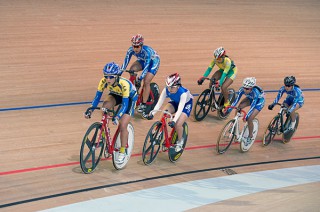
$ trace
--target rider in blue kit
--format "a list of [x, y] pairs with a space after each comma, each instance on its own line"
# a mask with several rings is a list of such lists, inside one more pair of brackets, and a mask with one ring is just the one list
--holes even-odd
[[296, 80], [294, 76], [288, 76], [284, 78], [284, 86], [281, 87], [276, 98], [275, 99], [272, 104], [269, 105], [267, 109], [272, 110], [274, 106], [280, 99], [285, 92], [287, 95], [286, 99], [284, 100], [283, 104], [289, 108], [286, 115], [288, 117], [290, 116], [292, 121], [289, 130], [293, 130], [295, 126], [296, 120], [295, 111], [302, 107], [304, 103], [304, 96], [299, 86], [295, 84]]
[[132, 46], [128, 50], [121, 68], [122, 71], [126, 69], [131, 59], [132, 55], [136, 56], [137, 60], [131, 65], [130, 70], [137, 72], [142, 71], [141, 75], [137, 78], [136, 83], [136, 87], [140, 87], [142, 79], [143, 81], [143, 88], [144, 90], [142, 99], [142, 103], [137, 110], [138, 112], [143, 113], [146, 108], [146, 103], [148, 99], [150, 91], [150, 84], [152, 80], [156, 74], [159, 68], [160, 64], [160, 58], [156, 51], [151, 48], [151, 47], [144, 45], [144, 37], [140, 34], [134, 35], [131, 40]]
[[245, 141], [245, 146], [247, 146], [253, 142], [254, 142], [253, 135], [253, 121], [256, 116], [257, 116], [264, 106], [265, 102], [265, 95], [264, 91], [260, 87], [256, 85], [256, 79], [253, 77], [248, 77], [243, 80], [243, 86], [239, 89], [237, 98], [236, 99], [232, 104], [232, 106], [236, 106], [240, 99], [243, 94], [246, 96], [240, 103], [238, 107], [242, 109], [248, 106], [250, 106], [250, 108], [246, 115], [245, 120], [247, 121], [249, 130], [249, 135], [246, 142]]
[[[187, 119], [190, 115], [192, 109], [193, 103], [193, 96], [190, 91], [181, 85], [181, 79], [178, 73], [170, 74], [166, 79], [166, 87], [163, 89], [158, 102], [153, 110], [159, 110], [167, 97], [169, 97], [170, 100], [163, 110], [167, 110], [170, 114], [176, 113], [172, 121], [168, 123], [169, 126], [176, 129], [178, 136], [178, 140], [175, 147], [175, 151], [178, 152], [182, 149], [184, 142], [183, 137], [183, 124]], [[146, 118], [150, 120], [153, 118], [155, 112], [151, 113]]]

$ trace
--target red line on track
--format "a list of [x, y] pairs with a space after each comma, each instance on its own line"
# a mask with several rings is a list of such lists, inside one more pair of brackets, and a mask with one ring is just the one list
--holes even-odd
[[[0, 176], [6, 175], [10, 175], [15, 174], [27, 172], [37, 171], [41, 170], [50, 169], [62, 167], [75, 165], [79, 165], [79, 162], [72, 162], [68, 163], [59, 164], [44, 166], [31, 168], [16, 170], [8, 171], [4, 172], [0, 172]], [[191, 147], [187, 147], [186, 150], [191, 150], [209, 148], [217, 146], [214, 143], [213, 145], [197, 146]], [[319, 136], [313, 136], [297, 137], [291, 139], [296, 140], [313, 139], [320, 138], [320, 134]], [[136, 157], [141, 156], [140, 152], [139, 154], [132, 154], [131, 157]], [[100, 160], [111, 160], [111, 158], [106, 159], [104, 158]], [[258, 140], [254, 142], [262, 142], [262, 140]]]

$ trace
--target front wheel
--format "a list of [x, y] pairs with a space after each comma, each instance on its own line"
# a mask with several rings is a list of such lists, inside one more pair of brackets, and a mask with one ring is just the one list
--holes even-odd
[[264, 133], [262, 142], [263, 146], [267, 146], [268, 145], [272, 142], [274, 138], [277, 133], [279, 125], [279, 117], [278, 115], [274, 117], [270, 122]]
[[105, 132], [102, 132], [102, 124], [98, 122], [91, 124], [84, 136], [81, 147], [80, 152], [80, 165], [83, 172], [87, 174], [92, 173], [96, 168], [101, 158], [104, 148], [106, 136]]
[[[224, 106], [223, 108], [224, 102], [224, 98], [222, 92], [219, 96], [218, 102], [219, 106], [219, 110], [217, 112], [219, 118], [221, 119], [225, 119], [230, 115], [231, 111], [231, 110], [224, 112]], [[228, 88], [228, 99], [231, 104], [232, 104], [235, 99], [236, 95], [236, 93], [234, 89], [232, 88]]]
[[247, 124], [245, 125], [243, 130], [244, 130], [242, 137], [242, 139], [240, 145], [240, 150], [243, 152], [247, 152], [253, 144], [255, 140], [258, 133], [259, 125], [259, 121], [256, 119], [254, 119], [253, 122], [253, 141], [249, 144], [246, 145], [245, 140], [249, 135], [249, 129]]
[[188, 126], [186, 122], [183, 125], [183, 134], [182, 136], [184, 140], [184, 142], [181, 150], [178, 152], [175, 151], [175, 145], [178, 140], [178, 135], [176, 131], [176, 129], [172, 136], [171, 141], [171, 146], [168, 152], [169, 160], [173, 163], [175, 163], [181, 156], [185, 148], [187, 142], [188, 136]]
[[130, 122], [127, 127], [128, 133], [128, 139], [126, 148], [125, 152], [126, 156], [123, 162], [121, 163], [117, 162], [118, 157], [120, 148], [121, 148], [121, 143], [120, 134], [118, 130], [116, 131], [119, 133], [115, 134], [116, 141], [114, 143], [114, 147], [112, 155], [113, 155], [112, 159], [113, 163], [113, 167], [114, 165], [115, 169], [120, 170], [124, 168], [127, 164], [131, 156], [134, 145], [134, 129], [132, 124]]
[[295, 113], [296, 117], [296, 123], [294, 129], [295, 130], [288, 130], [288, 129], [291, 124], [291, 118], [287, 119], [287, 121], [285, 123], [284, 129], [285, 129], [283, 134], [282, 135], [282, 139], [283, 143], [287, 143], [291, 141], [291, 139], [296, 131], [298, 127], [299, 123], [299, 114], [297, 113]]
[[[160, 94], [159, 87], [155, 82], [151, 82], [150, 85], [150, 94], [146, 103], [147, 106], [145, 110], [145, 113], [148, 114], [153, 110], [159, 99]], [[142, 93], [141, 94], [142, 96]]]
[[142, 152], [142, 158], [143, 162], [145, 165], [149, 165], [153, 163], [153, 162], [156, 158], [159, 152], [161, 144], [161, 142], [163, 138], [163, 134], [162, 123], [159, 121], [158, 121], [154, 123], [149, 130], [145, 139], [145, 140]]
[[196, 121], [200, 121], [204, 119], [207, 115], [210, 109], [212, 102], [212, 97], [210, 93], [211, 90], [209, 89], [207, 89], [203, 91], [198, 98], [198, 99], [195, 105], [194, 112], [194, 117]]
[[221, 131], [218, 138], [216, 148], [217, 153], [221, 154], [225, 153], [232, 143], [235, 138], [235, 123], [236, 123], [234, 119], [231, 120], [230, 119]]

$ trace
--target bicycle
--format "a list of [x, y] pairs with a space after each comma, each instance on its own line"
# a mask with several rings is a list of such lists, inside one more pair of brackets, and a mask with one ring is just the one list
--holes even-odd
[[[229, 106], [225, 108], [228, 110], [229, 108], [236, 109], [237, 111], [236, 116], [232, 119], [227, 122], [221, 131], [218, 138], [217, 142], [216, 149], [219, 154], [221, 154], [225, 153], [232, 143], [233, 142], [240, 142], [240, 150], [243, 152], [247, 152], [253, 144], [255, 142], [251, 142], [247, 147], [246, 144], [247, 138], [249, 135], [249, 130], [247, 122], [245, 122], [241, 131], [240, 130], [240, 118], [241, 116], [244, 122], [247, 114], [245, 111], [237, 107], [233, 106]], [[259, 123], [258, 119], [255, 118], [253, 121], [253, 138], [255, 139], [258, 133]]]
[[109, 158], [112, 154], [112, 158], [113, 166], [118, 170], [123, 169], [127, 164], [131, 156], [134, 144], [134, 130], [133, 126], [130, 122], [127, 128], [129, 133], [128, 137], [128, 141], [126, 147], [126, 157], [123, 163], [119, 163], [116, 161], [118, 157], [121, 145], [120, 136], [120, 132], [119, 125], [114, 136], [111, 140], [111, 134], [109, 126], [109, 122], [116, 113], [115, 111], [110, 109], [97, 107], [90, 107], [86, 110], [98, 109], [103, 111], [103, 115], [101, 121], [93, 123], [88, 129], [85, 134], [81, 145], [80, 154], [80, 165], [83, 172], [87, 174], [93, 172], [96, 168], [102, 156], [104, 151], [105, 158]]
[[[150, 94], [146, 103], [146, 107], [147, 105], [145, 112], [147, 114], [149, 114], [151, 110], [153, 110], [159, 99], [160, 94], [159, 87], [156, 82], [151, 82], [150, 85]], [[136, 79], [138, 74], [135, 71], [131, 70], [125, 70], [126, 73], [127, 71], [130, 75], [129, 81], [130, 80], [135, 86], [136, 84]], [[136, 107], [140, 105], [142, 103], [143, 93], [143, 88], [142, 88], [138, 96], [138, 99], [136, 103]], [[138, 94], [140, 87], [136, 87]]]
[[263, 146], [266, 146], [270, 144], [273, 140], [276, 135], [281, 135], [282, 133], [282, 142], [285, 143], [291, 142], [290, 141], [298, 127], [299, 121], [299, 114], [295, 112], [296, 118], [296, 122], [294, 130], [288, 130], [288, 128], [291, 124], [291, 117], [284, 120], [284, 116], [286, 112], [289, 109], [284, 105], [278, 103], [274, 105], [279, 105], [280, 109], [277, 115], [273, 117], [265, 131], [263, 137]]
[[[229, 116], [230, 112], [224, 112], [224, 97], [222, 93], [221, 92], [219, 96], [217, 101], [216, 97], [215, 92], [219, 92], [221, 88], [220, 89], [219, 82], [215, 81], [209, 78], [205, 78], [205, 80], [210, 80], [211, 84], [213, 85], [209, 88], [204, 90], [199, 96], [197, 101], [195, 105], [194, 112], [193, 114], [196, 121], [200, 121], [204, 119], [207, 115], [211, 107], [211, 111], [213, 112], [217, 110], [218, 117], [221, 119], [225, 119]], [[232, 88], [228, 88], [228, 98], [231, 104], [235, 99], [236, 95], [236, 91]]]
[[162, 147], [162, 152], [168, 151], [168, 155], [170, 162], [174, 163], [180, 158], [183, 152], [187, 142], [188, 134], [188, 126], [186, 122], [183, 125], [183, 133], [184, 143], [181, 150], [178, 152], [175, 151], [175, 145], [178, 139], [178, 135], [174, 127], [172, 129], [169, 136], [169, 132], [168, 134], [167, 119], [169, 118], [171, 122], [173, 117], [168, 111], [156, 110], [156, 112], [163, 112], [163, 115], [160, 121], [156, 121], [149, 130], [145, 140], [142, 152], [142, 159], [145, 165], [150, 165], [156, 158], [160, 150], [160, 147]]

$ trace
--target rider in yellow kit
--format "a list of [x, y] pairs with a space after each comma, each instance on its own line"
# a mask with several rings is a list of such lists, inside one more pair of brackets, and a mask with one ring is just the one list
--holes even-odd
[[[214, 58], [211, 62], [209, 66], [203, 76], [199, 78], [198, 83], [198, 85], [201, 85], [204, 81], [205, 78], [208, 77], [212, 70], [215, 64], [216, 65], [220, 68], [218, 70], [213, 74], [212, 79], [220, 80], [219, 83], [225, 100], [228, 100], [228, 88], [233, 82], [236, 77], [237, 73], [237, 68], [234, 63], [226, 54], [226, 52], [223, 47], [218, 47], [214, 52]], [[230, 106], [230, 102], [229, 101], [225, 101], [224, 106]]]

